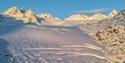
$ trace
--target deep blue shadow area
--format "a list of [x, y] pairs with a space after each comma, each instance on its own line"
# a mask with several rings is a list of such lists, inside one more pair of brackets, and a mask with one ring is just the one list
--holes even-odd
[[11, 54], [9, 53], [8, 48], [9, 42], [3, 39], [0, 39], [0, 63], [9, 63], [10, 57], [11, 59]]
[[8, 16], [10, 17], [2, 15], [1, 14], [0, 21], [0, 36], [3, 35], [10, 33], [17, 30], [18, 29], [22, 28], [22, 26], [26, 25], [22, 22], [24, 21], [18, 20], [17, 20], [13, 17]]
[[4, 35], [15, 31], [18, 29], [19, 29], [24, 25], [22, 25], [18, 24], [20, 25], [12, 24], [4, 24], [6, 25], [0, 24], [0, 35]]

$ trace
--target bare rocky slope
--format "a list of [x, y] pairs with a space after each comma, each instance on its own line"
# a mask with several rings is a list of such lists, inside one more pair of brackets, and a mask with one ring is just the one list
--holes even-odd
[[89, 23], [85, 25], [80, 25], [80, 29], [88, 34], [97, 40], [97, 42], [99, 42], [101, 44], [105, 45], [105, 46], [107, 50], [110, 54], [106, 54], [110, 59], [114, 61], [118, 61], [125, 60], [125, 10], [121, 10], [117, 15], [110, 19], [103, 20], [96, 23]]

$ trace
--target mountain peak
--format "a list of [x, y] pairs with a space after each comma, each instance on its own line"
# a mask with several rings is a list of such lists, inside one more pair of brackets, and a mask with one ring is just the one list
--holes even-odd
[[12, 14], [16, 14], [18, 12], [18, 8], [15, 6], [14, 6], [10, 8], [5, 11], [4, 14], [11, 15]]
[[23, 16], [23, 20], [25, 20], [26, 22], [33, 21], [31, 22], [36, 22], [37, 21], [37, 17], [36, 16], [30, 7], [29, 9], [28, 7], [28, 10], [26, 10]]
[[30, 14], [34, 15], [34, 13], [31, 8], [28, 8], [25, 12], [24, 14]]
[[110, 17], [114, 17], [118, 12], [117, 10], [112, 10], [108, 16]]

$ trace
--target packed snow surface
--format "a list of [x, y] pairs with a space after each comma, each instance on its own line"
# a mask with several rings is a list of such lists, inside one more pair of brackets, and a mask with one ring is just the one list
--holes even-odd
[[[78, 27], [70, 26], [72, 27], [60, 26], [43, 26], [19, 24], [14, 24], [0, 23], [0, 63], [37, 63], [107, 63], [107, 61], [105, 59], [103, 51], [106, 49], [103, 46], [95, 42], [95, 40], [90, 37], [82, 32]], [[90, 61], [85, 61], [88, 60]]]

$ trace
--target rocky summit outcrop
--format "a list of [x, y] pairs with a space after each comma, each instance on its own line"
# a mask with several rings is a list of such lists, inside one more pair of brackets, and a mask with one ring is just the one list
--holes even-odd
[[25, 23], [30, 22], [36, 23], [35, 22], [37, 23], [37, 18], [35, 14], [33, 13], [31, 8], [28, 9], [28, 11], [27, 9], [23, 15], [23, 18], [21, 19], [23, 19]]
[[103, 45], [105, 45], [105, 46], [107, 50], [106, 56], [110, 59], [115, 62], [123, 62], [121, 61], [125, 60], [125, 10], [123, 10], [119, 12], [118, 11], [117, 15], [110, 19], [99, 21], [101, 22], [86, 24], [88, 25], [81, 25], [80, 28], [82, 30], [91, 36], [96, 39], [97, 42]]
[[112, 10], [112, 12], [107, 16], [110, 18], [115, 17], [113, 16], [117, 15], [118, 11], [114, 10]]

